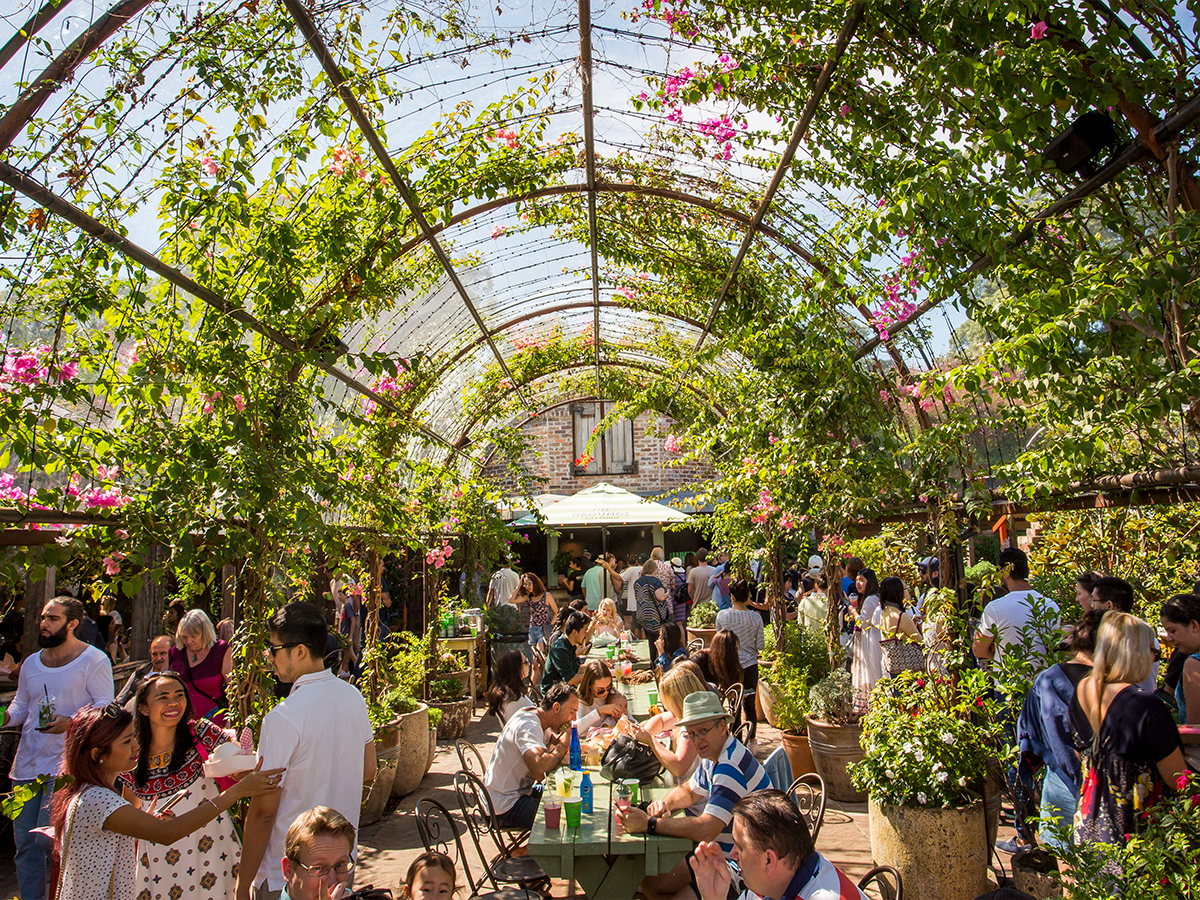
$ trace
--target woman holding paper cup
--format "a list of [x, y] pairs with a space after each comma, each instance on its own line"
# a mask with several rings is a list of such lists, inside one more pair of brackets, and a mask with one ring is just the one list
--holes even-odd
[[[135, 729], [139, 745], [137, 767], [123, 775], [120, 783], [126, 797], [151, 813], [161, 809], [174, 795], [186, 790], [188, 794], [171, 809], [177, 816], [216, 799], [222, 791], [214, 779], [204, 774], [204, 763], [224, 744], [233, 745], [225, 731], [205, 718], [193, 719], [189, 693], [182, 677], [170, 671], [148, 680], [137, 693], [135, 701]], [[149, 889], [148, 897], [170, 898], [175, 884], [187, 895], [198, 884], [205, 897], [234, 899], [236, 884], [235, 868], [240, 858], [241, 847], [228, 813], [223, 812], [205, 826], [169, 846], [141, 843], [137, 859], [136, 894]], [[257, 758], [247, 754], [244, 769], [252, 769]]]

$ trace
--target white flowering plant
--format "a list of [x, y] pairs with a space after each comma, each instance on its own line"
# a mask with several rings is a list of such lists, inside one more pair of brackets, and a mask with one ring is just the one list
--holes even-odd
[[873, 695], [871, 709], [863, 721], [864, 760], [849, 767], [855, 786], [871, 795], [880, 804], [910, 807], [956, 807], [970, 804], [981, 797], [987, 760], [996, 753], [1001, 731], [995, 721], [988, 686], [981, 672], [974, 671], [952, 678], [910, 672], [878, 684]]

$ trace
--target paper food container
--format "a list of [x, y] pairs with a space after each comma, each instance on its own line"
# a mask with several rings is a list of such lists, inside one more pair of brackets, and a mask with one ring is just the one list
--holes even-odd
[[203, 765], [205, 775], [212, 778], [227, 777], [254, 769], [258, 762], [257, 752], [245, 753], [238, 744], [230, 742], [219, 745]]

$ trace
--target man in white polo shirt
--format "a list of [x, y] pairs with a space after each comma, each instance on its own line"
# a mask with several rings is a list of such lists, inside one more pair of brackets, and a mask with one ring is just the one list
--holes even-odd
[[270, 619], [268, 651], [280, 681], [293, 685], [288, 696], [263, 719], [259, 748], [264, 767], [287, 769], [281, 791], [252, 800], [246, 817], [236, 900], [277, 900], [286, 883], [282, 874], [287, 829], [300, 814], [319, 805], [337, 811], [357, 830], [363, 783], [372, 781], [376, 771], [375, 749], [366, 704], [358, 690], [323, 666], [328, 630], [320, 610], [312, 603], [298, 602], [285, 605]]

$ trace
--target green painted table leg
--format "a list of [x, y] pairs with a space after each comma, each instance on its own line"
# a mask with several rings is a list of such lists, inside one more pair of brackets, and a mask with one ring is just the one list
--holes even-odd
[[581, 857], [575, 860], [575, 879], [590, 900], [629, 900], [645, 876], [644, 858], [639, 856]]

